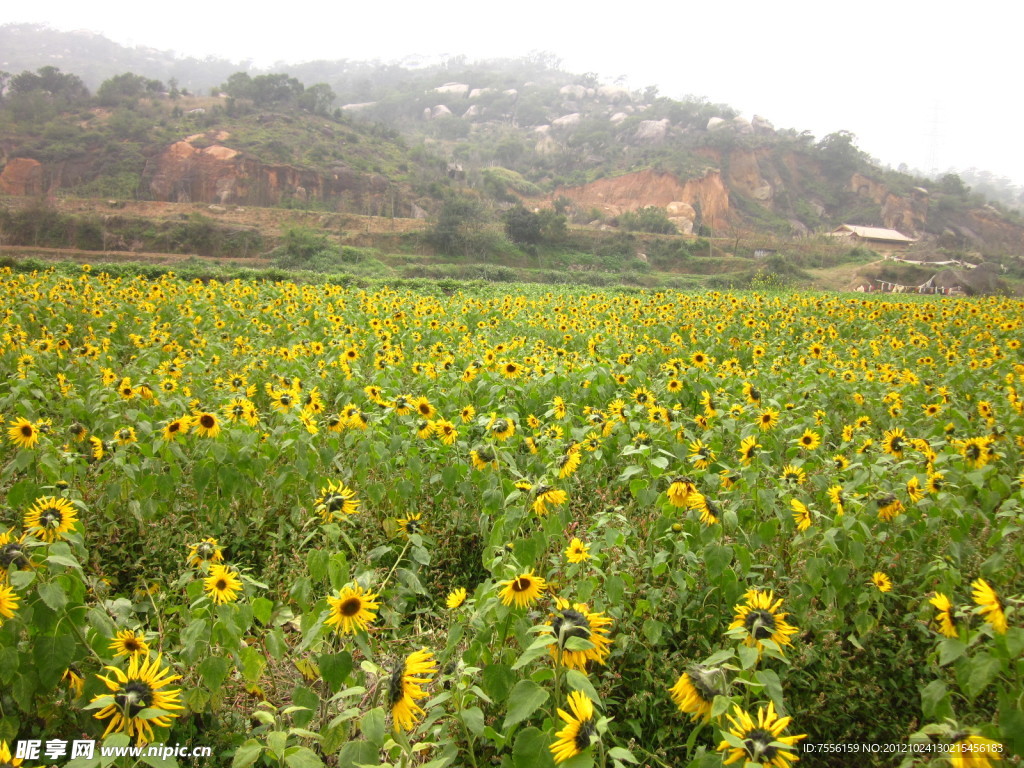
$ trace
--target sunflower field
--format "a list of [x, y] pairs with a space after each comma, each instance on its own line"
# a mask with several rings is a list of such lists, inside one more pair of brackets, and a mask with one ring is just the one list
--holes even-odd
[[[1001, 298], [934, 298], [783, 293], [678, 293], [478, 288], [432, 293], [262, 281], [188, 282], [175, 277], [114, 277], [86, 267], [2, 274], [0, 420], [0, 766], [55, 764], [18, 753], [17, 743], [88, 738], [105, 745], [206, 745], [213, 756], [117, 758], [122, 765], [329, 766], [455, 766], [523, 768], [602, 766], [1013, 765], [1024, 755], [1024, 301]], [[99, 753], [60, 763], [81, 767], [113, 764]]]

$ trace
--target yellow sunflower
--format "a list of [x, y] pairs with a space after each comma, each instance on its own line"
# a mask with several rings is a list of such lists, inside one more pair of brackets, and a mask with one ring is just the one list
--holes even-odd
[[356, 630], [367, 630], [370, 624], [376, 620], [376, 612], [381, 605], [377, 601], [378, 595], [363, 589], [361, 585], [347, 585], [334, 597], [328, 597], [327, 601], [330, 606], [330, 614], [324, 623], [329, 626], [334, 626], [339, 633], [347, 635], [355, 634]]
[[67, 498], [47, 496], [39, 498], [25, 514], [24, 525], [27, 533], [51, 544], [65, 534], [73, 530], [77, 521], [77, 510]]
[[564, 490], [552, 488], [545, 485], [537, 485], [535, 492], [535, 499], [532, 506], [533, 511], [540, 516], [548, 515], [549, 510], [547, 505], [559, 506], [565, 503], [568, 498], [567, 494]]
[[682, 507], [686, 506], [690, 495], [696, 491], [695, 487], [692, 481], [684, 477], [676, 477], [671, 481], [667, 491], [668, 498], [671, 505], [677, 507]]
[[997, 764], [1003, 762], [1003, 746], [998, 742], [980, 735], [965, 731], [953, 733], [948, 749], [948, 757], [951, 768], [995, 768]]
[[450, 609], [455, 609], [461, 606], [467, 598], [467, 589], [460, 587], [450, 592], [446, 599], [446, 606]]
[[4, 766], [4, 768], [18, 768], [23, 765], [23, 760], [12, 756], [8, 742], [4, 740], [0, 740], [0, 766]]
[[565, 551], [566, 558], [571, 563], [577, 564], [584, 562], [590, 558], [589, 550], [589, 546], [583, 542], [578, 538], [573, 538]]
[[33, 423], [23, 417], [19, 417], [12, 422], [8, 429], [9, 440], [20, 448], [32, 448], [37, 444], [40, 432]]
[[390, 674], [388, 690], [388, 700], [395, 730], [412, 730], [420, 716], [425, 714], [423, 709], [417, 704], [418, 700], [426, 698], [429, 694], [422, 687], [432, 682], [432, 677], [438, 670], [432, 653], [425, 648], [414, 652], [397, 664]]
[[726, 677], [723, 669], [706, 667], [702, 665], [694, 665], [681, 674], [677, 681], [669, 690], [672, 699], [683, 714], [689, 714], [692, 721], [700, 720], [706, 723], [710, 720], [713, 701], [715, 696], [726, 695], [727, 691]]
[[127, 671], [122, 671], [119, 667], [107, 666], [113, 678], [97, 675], [112, 693], [95, 696], [90, 702], [105, 704], [93, 717], [103, 720], [110, 717], [110, 722], [103, 734], [103, 738], [113, 732], [121, 731], [135, 738], [137, 746], [154, 741], [153, 726], [164, 728], [170, 727], [172, 718], [179, 717], [175, 712], [183, 709], [180, 699], [180, 689], [161, 690], [181, 676], [171, 674], [169, 669], [161, 668], [161, 656], [152, 657], [139, 654], [131, 657]]
[[1002, 603], [994, 589], [981, 577], [972, 582], [972, 599], [979, 607], [979, 612], [985, 617], [985, 621], [989, 623], [997, 634], [1005, 634], [1008, 628], [1008, 624]]
[[24, 543], [27, 534], [22, 534], [19, 538], [15, 539], [12, 532], [13, 528], [0, 533], [0, 584], [7, 583], [9, 571], [13, 569], [27, 569], [31, 565]]
[[763, 641], [770, 640], [776, 644], [781, 652], [783, 646], [792, 645], [791, 637], [799, 630], [786, 622], [787, 613], [780, 611], [782, 599], [775, 600], [773, 591], [751, 589], [744, 595], [744, 603], [734, 606], [735, 614], [733, 622], [728, 627], [729, 632], [742, 640], [745, 645], [758, 648], [759, 653], [764, 647]]
[[215, 604], [223, 604], [236, 601], [242, 589], [241, 581], [236, 573], [227, 566], [215, 562], [210, 569], [210, 575], [204, 579], [204, 588]]
[[[10, 586], [0, 586], [0, 619], [12, 619], [14, 616], [14, 612], [18, 609], [19, 597]], [[0, 620], [0, 625], [2, 625], [2, 620]]]
[[126, 629], [117, 632], [116, 636], [112, 639], [108, 647], [114, 654], [115, 657], [125, 655], [132, 656], [143, 653], [148, 655], [149, 647], [143, 634], [137, 634], [135, 630]]
[[596, 734], [596, 726], [593, 703], [582, 691], [573, 691], [567, 697], [571, 714], [560, 708], [556, 711], [566, 725], [556, 734], [557, 738], [549, 747], [556, 765], [580, 754], [592, 745]]
[[798, 531], [802, 532], [806, 530], [811, 526], [813, 521], [811, 511], [807, 506], [797, 499], [792, 499], [790, 503], [793, 510], [793, 519], [797, 526]]
[[195, 427], [196, 433], [203, 437], [216, 438], [220, 433], [221, 429], [217, 417], [214, 413], [206, 412], [200, 412], [194, 416], [192, 422]]
[[774, 702], [769, 702], [767, 709], [759, 706], [756, 720], [742, 708], [734, 705], [734, 714], [727, 714], [731, 727], [723, 732], [724, 739], [716, 749], [727, 753], [726, 765], [742, 761], [747, 765], [756, 765], [765, 768], [788, 768], [799, 759], [794, 748], [798, 741], [805, 738], [806, 734], [787, 736], [782, 734], [791, 721], [791, 717], [778, 717], [774, 708]]
[[222, 550], [217, 540], [213, 538], [207, 538], [202, 541], [195, 544], [190, 545], [186, 563], [191, 567], [200, 568], [206, 563], [219, 563], [223, 561], [223, 557]]
[[888, 575], [883, 572], [876, 572], [872, 574], [871, 580], [874, 585], [880, 592], [885, 593], [891, 591], [892, 587], [892, 582]]
[[521, 574], [515, 578], [501, 582], [502, 589], [500, 593], [502, 603], [507, 606], [513, 604], [520, 608], [524, 608], [537, 601], [547, 585], [544, 579], [534, 575], [532, 569], [528, 572]]
[[473, 467], [478, 470], [483, 470], [491, 467], [496, 469], [498, 465], [497, 456], [495, 450], [490, 446], [484, 445], [471, 450], [470, 457]]
[[[556, 642], [549, 646], [549, 651], [554, 659], [567, 668], [584, 671], [588, 662], [604, 665], [610, 652], [611, 641], [608, 636], [608, 628], [613, 621], [604, 614], [590, 612], [586, 603], [575, 603], [570, 606], [567, 600], [556, 598], [556, 610], [551, 621], [550, 632], [555, 638]], [[582, 644], [572, 642], [573, 637], [586, 642]], [[590, 645], [576, 649], [576, 645]]]
[[802, 449], [809, 450], [815, 450], [821, 443], [821, 438], [818, 433], [810, 429], [806, 429], [797, 442]]
[[937, 609], [938, 613], [935, 617], [935, 621], [938, 626], [938, 631], [945, 637], [955, 638], [959, 636], [956, 619], [954, 615], [954, 607], [949, 597], [943, 593], [937, 592], [928, 602]]
[[324, 523], [340, 518], [344, 515], [357, 514], [360, 502], [356, 497], [355, 492], [340, 481], [336, 484], [332, 481], [328, 481], [328, 484], [320, 489], [320, 495], [315, 501], [315, 510], [319, 515]]

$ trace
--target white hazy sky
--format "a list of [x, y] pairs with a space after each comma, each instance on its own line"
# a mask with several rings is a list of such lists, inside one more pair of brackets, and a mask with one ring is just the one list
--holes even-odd
[[412, 55], [466, 54], [470, 59], [517, 56], [539, 51], [554, 53], [569, 72], [596, 72], [609, 82], [623, 75], [629, 88], [657, 85], [661, 95], [679, 98], [689, 94], [728, 104], [748, 117], [759, 113], [779, 127], [810, 131], [819, 138], [838, 129], [855, 133], [859, 147], [884, 164], [930, 170], [979, 168], [1024, 184], [1024, 154], [1016, 139], [1024, 123], [1024, 103], [1020, 98], [1020, 42], [1024, 8], [1015, 2], [984, 0], [962, 3], [910, 0], [868, 0], [843, 4], [789, 0], [771, 4], [762, 0], [584, 3], [573, 0], [522, 0], [498, 5], [466, 0], [304, 3], [298, 5], [217, 3], [157, 4], [108, 0], [97, 2], [34, 0], [0, 11], [0, 22], [37, 22], [62, 30], [85, 29], [98, 32], [120, 43], [175, 51], [182, 55], [215, 56], [238, 61], [252, 59], [257, 66], [316, 59], [395, 60]]

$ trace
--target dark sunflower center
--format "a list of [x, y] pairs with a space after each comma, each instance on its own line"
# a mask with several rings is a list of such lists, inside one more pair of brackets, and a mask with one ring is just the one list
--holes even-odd
[[246, 408], [242, 405], [235, 405], [232, 410], [233, 415], [237, 417], [243, 416]]
[[339, 610], [341, 614], [346, 617], [352, 617], [357, 615], [362, 609], [362, 603], [360, 598], [356, 597], [350, 597], [341, 603]]
[[531, 578], [527, 576], [521, 576], [513, 581], [511, 585], [513, 591], [518, 592], [525, 592], [531, 589], [533, 585], [533, 582]]
[[151, 706], [153, 701], [153, 691], [149, 684], [141, 680], [133, 679], [126, 683], [114, 697], [115, 702], [124, 710], [129, 718], [133, 718], [145, 709]]
[[500, 419], [494, 423], [493, 427], [493, 431], [498, 434], [504, 433], [508, 428], [508, 423], [504, 419]]
[[172, 422], [168, 427], [168, 432], [174, 433], [180, 431], [181, 427], [180, 423], [176, 422]]
[[744, 741], [744, 746], [749, 756], [754, 760], [763, 764], [772, 762], [778, 753], [778, 749], [772, 745], [774, 738], [770, 732], [762, 728], [754, 728], [746, 733]]
[[578, 611], [571, 609], [567, 609], [560, 612], [552, 622], [552, 628], [560, 646], [564, 647], [570, 637], [588, 639], [591, 634], [591, 628], [588, 620], [585, 615]]
[[217, 591], [225, 591], [228, 586], [227, 580], [224, 578], [220, 578], [215, 582], [214, 586]]
[[208, 414], [204, 414], [204, 415], [200, 417], [200, 424], [203, 428], [208, 429], [212, 429], [215, 424], [215, 420], [213, 416]]
[[574, 737], [574, 745], [577, 750], [581, 752], [591, 745], [591, 738], [596, 728], [596, 725], [591, 717], [587, 720], [580, 722], [579, 727]]
[[393, 670], [390, 675], [388, 691], [389, 699], [389, 703], [392, 708], [404, 697], [404, 662], [399, 662]]
[[967, 447], [966, 453], [967, 457], [973, 460], [977, 460], [981, 455], [981, 451], [980, 447], [974, 444], [972, 444]]
[[422, 403], [419, 407], [419, 412], [425, 415], [430, 415], [430, 406]]
[[50, 507], [41, 512], [39, 518], [41, 527], [48, 528], [58, 528], [62, 524], [63, 518], [62, 513], [54, 507]]
[[0, 548], [0, 568], [6, 569], [12, 566], [27, 567], [28, 561], [20, 544], [15, 542], [11, 542]]
[[894, 437], [890, 443], [891, 449], [895, 452], [900, 452], [903, 450], [904, 444], [903, 440], [899, 437]]
[[34, 431], [32, 426], [28, 424], [20, 426], [21, 435], [26, 438], [30, 438], [33, 434]]
[[772, 415], [770, 414], [763, 414], [761, 417], [761, 422], [764, 423], [771, 423], [772, 419]]
[[141, 646], [137, 639], [133, 637], [134, 638], [129, 638], [123, 641], [123, 645], [125, 649], [131, 653], [135, 653], [141, 651]]
[[750, 635], [756, 640], [762, 640], [771, 638], [774, 633], [776, 626], [776, 620], [773, 614], [766, 610], [759, 609], [749, 611], [744, 620], [744, 626]]
[[280, 398], [280, 403], [284, 405], [290, 405], [292, 402], [292, 398], [288, 395], [282, 395]]

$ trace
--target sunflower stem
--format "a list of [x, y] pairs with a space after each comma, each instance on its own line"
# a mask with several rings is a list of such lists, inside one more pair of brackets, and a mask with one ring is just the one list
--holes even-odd
[[407, 538], [405, 545], [385, 578], [378, 589], [378, 593], [382, 593], [385, 587], [390, 580], [409, 547], [411, 543], [411, 538]]

